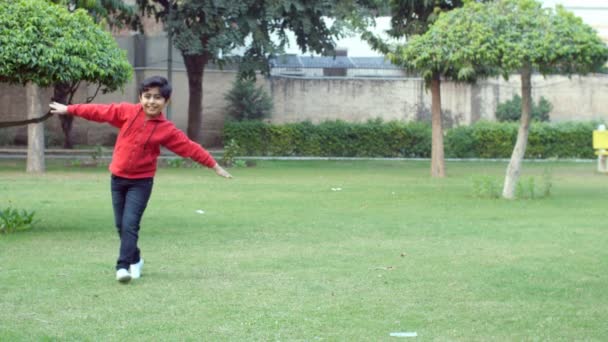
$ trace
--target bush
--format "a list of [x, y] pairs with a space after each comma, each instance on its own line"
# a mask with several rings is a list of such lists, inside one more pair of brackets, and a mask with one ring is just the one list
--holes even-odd
[[[519, 121], [521, 114], [522, 99], [519, 95], [515, 95], [512, 99], [498, 105], [495, 113], [497, 121], [502, 122], [506, 122]], [[551, 103], [545, 98], [541, 97], [538, 104], [532, 103], [532, 108], [531, 119], [534, 121], [541, 121], [545, 122], [550, 120], [549, 115], [552, 109]]]
[[255, 80], [247, 79], [237, 79], [233, 84], [232, 88], [225, 97], [228, 103], [225, 109], [227, 114], [232, 118], [238, 121], [245, 120], [258, 120], [268, 116], [272, 112], [273, 104], [272, 99], [263, 87], [255, 87]]
[[[325, 122], [315, 125], [309, 122], [275, 125], [257, 121], [227, 122], [224, 127], [224, 141], [233, 141], [239, 148], [239, 154], [251, 156], [310, 156], [333, 157], [386, 157], [429, 158], [431, 153], [431, 128], [428, 123], [414, 122], [407, 123], [395, 121], [385, 123], [379, 120], [371, 120], [365, 123], [349, 123], [337, 120]], [[472, 125], [453, 128], [446, 131], [444, 142], [445, 156], [451, 158], [510, 158], [514, 147], [518, 129], [518, 124], [510, 122], [489, 122], [481, 121]], [[531, 124], [525, 157], [538, 159], [551, 158], [574, 158], [593, 159], [592, 132], [598, 123], [557, 123], [535, 122]]]
[[228, 167], [232, 167], [238, 161], [234, 158], [240, 154], [240, 148], [233, 138], [224, 148], [224, 151], [221, 162], [223, 166]]
[[328, 121], [315, 125], [309, 122], [275, 125], [259, 122], [244, 121], [240, 122], [227, 122], [224, 127], [224, 141], [235, 141], [245, 155], [257, 156], [320, 156], [343, 157], [429, 157], [431, 145], [431, 129], [429, 124], [416, 122], [410, 123], [394, 122], [384, 123], [379, 120], [371, 120], [365, 123], [348, 123], [344, 121]]
[[6, 234], [11, 233], [22, 230], [27, 230], [31, 228], [34, 222], [34, 216], [35, 212], [29, 212], [25, 210], [19, 210], [8, 207], [10, 208], [0, 210], [0, 234]]

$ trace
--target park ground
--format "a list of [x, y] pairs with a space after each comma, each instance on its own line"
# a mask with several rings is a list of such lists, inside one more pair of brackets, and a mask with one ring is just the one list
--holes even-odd
[[[0, 341], [51, 340], [360, 341], [420, 340], [459, 341], [517, 341], [538, 340], [561, 341], [608, 341], [608, 274], [608, 222], [605, 209], [608, 176], [596, 173], [594, 162], [524, 162], [521, 188], [526, 198], [510, 201], [490, 197], [501, 186], [506, 168], [506, 162], [448, 162], [446, 179], [431, 179], [428, 161], [258, 161], [254, 167], [231, 167], [235, 179], [225, 180], [205, 169], [165, 167], [158, 170], [152, 197], [142, 223], [140, 245], [146, 263], [142, 278], [123, 286], [115, 281], [113, 267], [118, 247], [111, 209], [108, 172], [105, 166], [86, 167], [61, 160], [50, 161], [44, 175], [26, 175], [23, 160], [0, 160], [0, 208], [10, 207], [35, 211], [36, 223], [31, 230], [0, 236]], [[390, 337], [395, 332], [416, 332], [417, 338]]]

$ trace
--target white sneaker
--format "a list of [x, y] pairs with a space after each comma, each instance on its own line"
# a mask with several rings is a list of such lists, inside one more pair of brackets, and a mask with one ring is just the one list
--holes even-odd
[[117, 270], [116, 274], [116, 278], [119, 282], [124, 283], [126, 283], [130, 281], [132, 277], [131, 275], [126, 269], [122, 268], [122, 269]]
[[144, 261], [141, 257], [139, 262], [135, 264], [131, 264], [129, 269], [130, 273], [132, 279], [138, 279], [141, 277], [141, 273], [143, 269]]

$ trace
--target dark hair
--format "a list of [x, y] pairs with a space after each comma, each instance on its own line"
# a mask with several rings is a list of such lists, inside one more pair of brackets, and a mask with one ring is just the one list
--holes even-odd
[[167, 101], [170, 97], [172, 92], [172, 87], [170, 83], [169, 83], [167, 79], [161, 76], [152, 76], [145, 79], [141, 84], [139, 90], [139, 96], [141, 97], [142, 93], [150, 89], [155, 87], [159, 88], [160, 93]]

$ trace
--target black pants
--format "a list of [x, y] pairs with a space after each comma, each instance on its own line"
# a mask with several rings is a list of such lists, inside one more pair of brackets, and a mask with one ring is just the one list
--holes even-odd
[[120, 239], [120, 245], [119, 256], [117, 260], [116, 269], [124, 268], [128, 270], [130, 265], [139, 262], [140, 258], [140, 251], [137, 245], [141, 219], [146, 207], [152, 191], [153, 185], [153, 178], [135, 179], [128, 179], [112, 175], [111, 180], [111, 190], [113, 207], [116, 225]]

